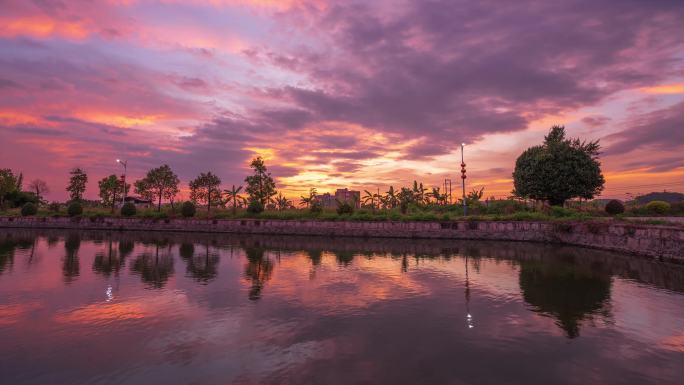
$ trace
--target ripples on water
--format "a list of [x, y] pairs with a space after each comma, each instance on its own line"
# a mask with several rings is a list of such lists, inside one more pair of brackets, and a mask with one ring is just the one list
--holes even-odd
[[684, 374], [684, 267], [588, 249], [520, 243], [222, 236], [216, 235], [6, 231], [0, 232], [0, 384], [567, 384], [680, 384]]

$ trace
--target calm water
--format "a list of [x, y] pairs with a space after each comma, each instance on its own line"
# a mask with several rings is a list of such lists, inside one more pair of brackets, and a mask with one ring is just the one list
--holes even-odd
[[534, 244], [395, 240], [215, 236], [211, 235], [4, 231], [0, 231], [0, 384], [10, 384], [532, 384], [682, 384], [684, 376], [684, 266], [663, 264], [594, 250]]

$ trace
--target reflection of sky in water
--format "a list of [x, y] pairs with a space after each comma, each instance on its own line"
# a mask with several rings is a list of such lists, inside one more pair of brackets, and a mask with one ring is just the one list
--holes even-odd
[[0, 366], [4, 384], [66, 383], [177, 384], [270, 383], [364, 383], [677, 383], [684, 373], [684, 268], [592, 250], [529, 244], [393, 240], [341, 240], [274, 237], [256, 238], [179, 234], [167, 235], [44, 233], [36, 239], [33, 233], [17, 231], [0, 234]]

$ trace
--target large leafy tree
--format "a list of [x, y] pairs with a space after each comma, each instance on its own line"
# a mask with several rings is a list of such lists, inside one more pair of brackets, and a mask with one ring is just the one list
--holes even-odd
[[70, 199], [73, 201], [77, 201], [81, 200], [86, 189], [88, 178], [87, 174], [82, 169], [77, 167], [70, 171], [70, 178], [66, 190], [70, 195]]
[[207, 207], [207, 212], [210, 212], [212, 204], [221, 204], [221, 192], [220, 187], [221, 181], [219, 177], [210, 172], [202, 173], [188, 184], [191, 191], [190, 196], [192, 201], [202, 203], [206, 203]]
[[250, 166], [253, 170], [253, 174], [245, 178], [245, 182], [247, 183], [246, 191], [249, 195], [251, 201], [259, 201], [264, 208], [266, 205], [276, 193], [275, 183], [271, 175], [267, 170], [264, 160], [260, 157], [253, 159]]
[[552, 126], [542, 145], [532, 147], [523, 152], [517, 160], [513, 176], [515, 189], [514, 193], [519, 196], [539, 200], [546, 200], [552, 205], [563, 205], [566, 200], [577, 197], [591, 199], [603, 190], [605, 180], [602, 174], [598, 157], [600, 148], [598, 141], [586, 142], [576, 139], [566, 139], [565, 127], [561, 126]]
[[149, 170], [144, 178], [135, 182], [135, 190], [140, 196], [150, 200], [156, 199], [158, 203], [158, 211], [161, 210], [162, 199], [171, 200], [177, 195], [179, 190], [178, 186], [180, 182], [177, 176], [168, 165], [163, 165], [159, 167]]
[[99, 195], [104, 206], [110, 206], [113, 213], [116, 205], [116, 202], [120, 199], [120, 195], [123, 191], [123, 181], [113, 174], [112, 175], [105, 177], [98, 182], [99, 191]]
[[11, 169], [0, 169], [0, 209], [4, 208], [6, 200], [8, 195], [18, 190], [18, 179], [13, 173]]

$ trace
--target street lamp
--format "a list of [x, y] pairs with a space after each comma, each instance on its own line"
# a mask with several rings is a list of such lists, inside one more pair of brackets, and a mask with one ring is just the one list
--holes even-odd
[[126, 194], [126, 177], [127, 165], [127, 161], [119, 160], [121, 159], [116, 159], [116, 162], [120, 164], [124, 167], [123, 182], [123, 186], [122, 203], [122, 207], [125, 202]]
[[467, 211], [466, 196], [465, 189], [466, 169], [466, 165], [464, 162], [464, 149], [465, 143], [461, 143], [461, 155], [462, 159], [461, 166], [462, 190], [463, 210], [463, 215], [467, 217]]

